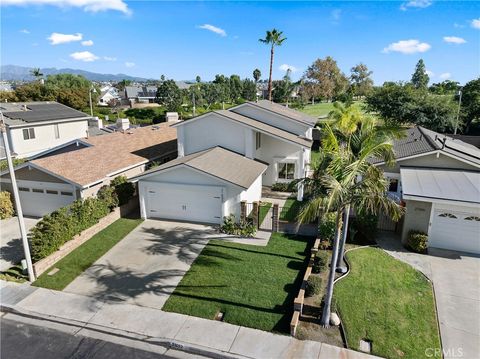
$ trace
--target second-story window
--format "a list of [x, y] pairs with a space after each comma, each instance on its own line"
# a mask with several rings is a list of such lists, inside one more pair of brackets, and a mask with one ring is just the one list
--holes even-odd
[[58, 124], [54, 124], [54, 131], [55, 139], [59, 139], [60, 137], [59, 126]]
[[26, 128], [28, 129], [23, 129], [23, 136], [24, 140], [35, 139], [35, 132], [34, 128]]

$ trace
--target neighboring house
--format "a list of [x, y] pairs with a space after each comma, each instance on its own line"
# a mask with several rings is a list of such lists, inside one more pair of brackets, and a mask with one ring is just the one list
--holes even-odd
[[101, 92], [98, 101], [98, 105], [101, 106], [109, 106], [112, 100], [120, 100], [120, 97], [116, 88], [112, 87], [105, 87], [101, 89]]
[[[153, 164], [161, 164], [177, 157], [176, 131], [168, 122], [159, 125], [131, 129], [78, 140], [43, 155], [17, 167], [15, 171], [24, 214], [37, 217], [42, 216], [70, 203], [77, 199], [95, 195], [102, 186], [109, 184], [112, 179], [120, 175], [124, 175], [128, 178], [135, 176], [143, 172]], [[11, 190], [11, 184], [9, 175], [5, 170], [0, 177], [2, 189]]]
[[476, 253], [480, 253], [480, 150], [471, 145], [456, 139], [419, 127], [406, 130], [406, 137], [399, 140], [394, 141], [394, 150], [396, 157], [396, 166], [388, 167], [380, 161], [375, 162], [384, 170], [386, 176], [390, 181], [389, 191], [390, 195], [402, 200], [406, 207], [406, 213], [403, 220], [402, 235], [402, 242], [406, 241], [409, 231], [416, 230], [429, 234], [429, 246], [453, 250]]
[[[0, 103], [0, 109], [3, 113], [7, 131], [11, 152], [15, 154], [17, 158], [24, 158], [29, 157], [79, 138], [87, 137], [88, 123], [90, 117], [86, 114], [56, 102], [24, 102], [22, 103]], [[0, 140], [0, 146], [3, 146], [3, 140]]]
[[[152, 217], [213, 223], [221, 223], [223, 217], [234, 214], [238, 217], [241, 200], [251, 202], [260, 200], [262, 185], [269, 186], [277, 182], [286, 182], [305, 177], [309, 166], [312, 141], [312, 129], [316, 123], [315, 119], [304, 114], [268, 101], [248, 102], [230, 109], [215, 111], [172, 125], [177, 130], [178, 152], [179, 159], [149, 171], [133, 179], [138, 180], [141, 212], [143, 219]], [[303, 199], [303, 187], [299, 184], [298, 199]]]
[[125, 86], [123, 97], [131, 104], [134, 103], [154, 103], [156, 98], [157, 90], [157, 86]]

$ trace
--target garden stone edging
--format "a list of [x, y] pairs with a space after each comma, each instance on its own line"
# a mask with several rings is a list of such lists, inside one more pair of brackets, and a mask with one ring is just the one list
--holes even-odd
[[44, 272], [92, 237], [99, 232], [104, 229], [117, 220], [126, 215], [134, 211], [138, 206], [138, 197], [132, 197], [128, 203], [116, 208], [106, 216], [100, 219], [98, 223], [86, 229], [79, 234], [75, 236], [69, 241], [63, 244], [60, 249], [46, 257], [34, 263], [33, 262], [33, 267], [36, 278], [37, 277], [44, 273]]

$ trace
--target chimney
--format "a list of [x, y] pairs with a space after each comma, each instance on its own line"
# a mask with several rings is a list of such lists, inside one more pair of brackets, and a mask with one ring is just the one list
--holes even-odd
[[130, 128], [130, 123], [128, 118], [124, 118], [122, 119], [118, 118], [116, 123], [117, 129], [120, 131], [124, 131]]

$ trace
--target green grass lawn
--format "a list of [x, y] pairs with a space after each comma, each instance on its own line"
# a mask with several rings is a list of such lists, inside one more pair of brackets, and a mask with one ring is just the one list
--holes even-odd
[[224, 322], [264, 330], [288, 333], [293, 307], [293, 299], [297, 294], [307, 264], [305, 253], [311, 238], [297, 237], [274, 233], [266, 247], [239, 244], [212, 240], [202, 251], [167, 301], [162, 310], [213, 319], [218, 311], [224, 312]]
[[286, 201], [280, 213], [279, 218], [281, 220], [287, 221], [290, 222], [296, 222], [296, 218], [301, 209], [303, 202], [297, 201], [296, 196], [297, 195], [290, 197], [286, 200]]
[[372, 341], [372, 354], [388, 358], [425, 358], [425, 348], [439, 348], [440, 344], [432, 286], [422, 274], [408, 265], [393, 258], [380, 249], [376, 248], [365, 248], [349, 252], [347, 256], [351, 264], [351, 273], [344, 279], [339, 281], [335, 286], [334, 295], [343, 323], [349, 347], [359, 349], [359, 340], [365, 338]]
[[313, 117], [322, 117], [328, 115], [329, 113], [333, 108], [333, 103], [331, 102], [320, 102], [322, 103], [317, 103], [313, 105], [307, 105], [303, 108], [299, 110]]
[[[89, 240], [80, 246], [41, 275], [32, 285], [57, 290], [62, 290], [79, 275], [88, 268], [98, 259], [102, 256], [144, 220], [138, 219], [133, 219], [121, 218], [110, 225], [95, 235]], [[54, 267], [60, 269], [58, 272], [50, 276], [47, 273]]]
[[272, 207], [272, 203], [268, 202], [262, 202], [259, 209], [259, 215], [258, 222], [260, 226], [263, 222], [271, 207]]

